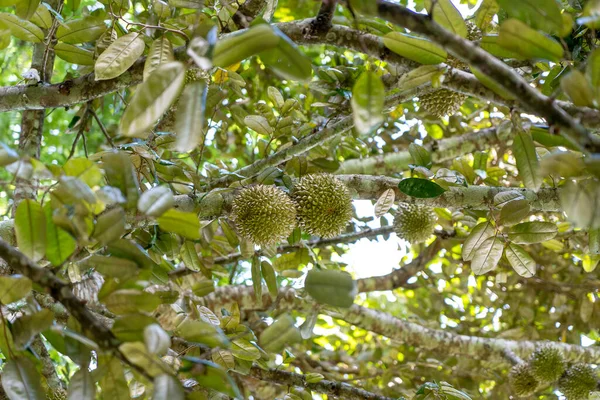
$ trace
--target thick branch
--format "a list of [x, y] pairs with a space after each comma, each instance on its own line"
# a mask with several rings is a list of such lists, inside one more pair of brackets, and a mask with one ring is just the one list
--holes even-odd
[[400, 5], [383, 0], [377, 0], [379, 16], [413, 31], [423, 34], [442, 46], [453, 55], [477, 68], [487, 75], [492, 77], [504, 88], [515, 95], [516, 99], [525, 109], [533, 112], [547, 119], [549, 123], [556, 124], [565, 129], [560, 132], [574, 141], [583, 149], [592, 152], [600, 152], [600, 140], [590, 133], [572, 118], [552, 100], [531, 86], [518, 74], [505, 64], [471, 42], [448, 31], [435, 22], [428, 16], [416, 13]]
[[[437, 329], [427, 328], [418, 324], [398, 319], [384, 312], [356, 305], [349, 308], [336, 311], [326, 308], [319, 308], [320, 312], [345, 321], [360, 328], [397, 340], [406, 345], [434, 351], [438, 354], [457, 355], [466, 355], [470, 357], [497, 362], [507, 362], [504, 353], [506, 348], [524, 359], [544, 342], [536, 341], [521, 341], [462, 335]], [[300, 312], [309, 312], [315, 309], [316, 304], [311, 301], [297, 297], [294, 290], [290, 288], [281, 289], [278, 297], [274, 300], [264, 291], [261, 304], [256, 300], [252, 288], [244, 286], [228, 286], [219, 288], [209, 295], [197, 299], [199, 305], [203, 305], [215, 310], [219, 309], [224, 305], [238, 303], [241, 309], [250, 310], [265, 310], [276, 304], [279, 309], [292, 310]], [[557, 342], [555, 344], [563, 353], [568, 362], [600, 363], [600, 347], [587, 347]]]
[[[512, 138], [513, 133], [509, 125], [502, 125], [498, 127], [483, 129], [470, 133], [444, 139], [425, 145], [425, 148], [431, 152], [432, 162], [437, 163], [447, 161], [475, 151], [488, 148], [495, 144], [509, 142]], [[379, 174], [383, 175], [401, 172], [408, 169], [409, 165], [413, 162], [410, 154], [407, 150], [393, 153], [387, 153], [360, 159], [352, 159], [342, 163], [336, 173], [339, 174]]]
[[306, 378], [302, 375], [277, 369], [270, 369], [266, 370], [258, 367], [253, 367], [250, 371], [250, 375], [257, 379], [282, 385], [304, 387], [316, 392], [338, 397], [345, 400], [393, 400], [392, 398], [377, 394], [358, 388], [352, 386], [346, 383], [342, 383], [328, 380], [324, 380], [314, 383], [310, 383], [306, 382]]

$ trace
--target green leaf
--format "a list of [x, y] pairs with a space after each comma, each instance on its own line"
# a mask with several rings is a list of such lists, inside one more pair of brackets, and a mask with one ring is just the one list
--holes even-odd
[[79, 19], [75, 19], [59, 25], [56, 34], [57, 39], [63, 43], [72, 44], [76, 44], [95, 41], [97, 39], [105, 32], [107, 28], [103, 18], [89, 16]]
[[137, 206], [140, 212], [149, 216], [159, 217], [174, 206], [174, 196], [168, 186], [163, 185], [161, 186], [157, 186], [145, 192], [143, 192], [139, 198]]
[[44, 206], [44, 210], [46, 219], [46, 247], [45, 249], [46, 257], [51, 264], [55, 266], [58, 266], [65, 262], [74, 252], [77, 247], [77, 242], [69, 233], [56, 225], [53, 220], [52, 216], [53, 210], [50, 204], [48, 203]]
[[126, 208], [134, 208], [137, 204], [139, 194], [138, 183], [136, 173], [130, 158], [128, 154], [123, 152], [114, 152], [103, 155], [103, 166], [109, 185], [110, 185], [119, 189], [126, 199]]
[[144, 81], [148, 79], [152, 72], [162, 64], [168, 63], [176, 60], [175, 59], [171, 42], [167, 39], [166, 35], [154, 40], [151, 46], [146, 59], [143, 72], [143, 79]]
[[[131, 137], [137, 137], [146, 138], [150, 130], [157, 121], [173, 103], [179, 95], [184, 84], [185, 74], [185, 67], [183, 63], [179, 62], [169, 62], [171, 63], [161, 64], [143, 83], [139, 85], [135, 93], [123, 115], [120, 125], [120, 129], [123, 135]], [[110, 50], [109, 47], [101, 56]]]
[[115, 257], [108, 257], [95, 254], [86, 260], [85, 264], [95, 268], [96, 271], [106, 277], [111, 277], [121, 279], [126, 279], [136, 275], [140, 272], [138, 268], [138, 264], [134, 261]]
[[116, 358], [111, 357], [106, 365], [100, 363], [100, 367], [105, 371], [100, 382], [100, 386], [102, 389], [102, 396], [112, 400], [131, 400], [130, 394], [127, 382], [125, 378], [123, 368], [120, 362]]
[[260, 134], [269, 136], [269, 135], [273, 134], [274, 130], [269, 124], [268, 120], [264, 117], [259, 115], [249, 115], [244, 118], [244, 123], [250, 128]]
[[52, 22], [52, 15], [46, 6], [39, 4], [35, 11], [29, 20], [41, 28], [46, 30], [51, 28]]
[[171, 344], [171, 339], [168, 333], [164, 331], [159, 324], [154, 323], [145, 327], [143, 333], [144, 341], [147, 351], [151, 354], [159, 356], [164, 356], [170, 348]]
[[242, 61], [243, 60], [260, 52], [277, 47], [281, 39], [268, 24], [258, 24], [246, 30], [236, 32], [227, 36], [216, 43], [213, 54], [213, 66], [226, 68]]
[[202, 0], [168, 0], [168, 2], [171, 7], [180, 8], [200, 9], [204, 6], [204, 1]]
[[19, 17], [25, 20], [29, 20], [34, 14], [36, 10], [40, 4], [40, 0], [19, 0], [16, 4], [15, 10], [15, 14]]
[[495, 269], [502, 255], [504, 246], [500, 239], [496, 236], [492, 236], [482, 242], [475, 250], [475, 254], [471, 262], [471, 268], [475, 275], [481, 275], [489, 272]]
[[596, 88], [600, 87], [600, 49], [595, 49], [588, 55], [586, 69], [586, 75], [592, 87]]
[[491, 34], [483, 36], [480, 42], [480, 47], [484, 50], [488, 52], [498, 58], [503, 59], [514, 59], [521, 60], [527, 58], [517, 53], [509, 50], [503, 47], [499, 43], [499, 36]]
[[379, 76], [375, 72], [364, 71], [354, 85], [352, 92], [352, 100], [351, 102], [353, 115], [354, 125], [357, 131], [362, 134], [367, 134], [377, 129], [383, 123], [383, 112], [385, 97], [385, 88]]
[[512, 227], [508, 233], [508, 237], [510, 241], [521, 244], [527, 244], [538, 243], [552, 239], [557, 235], [558, 231], [556, 224], [549, 222], [533, 221], [531, 222], [526, 222], [518, 224]]
[[200, 223], [196, 213], [184, 212], [174, 209], [170, 209], [160, 216], [157, 220], [160, 228], [168, 232], [172, 232], [182, 236], [183, 237], [194, 240], [200, 239]]
[[406, 91], [420, 86], [431, 82], [442, 73], [440, 69], [437, 65], [425, 65], [414, 69], [402, 75], [398, 81], [396, 86], [399, 90]]
[[115, 78], [119, 76], [129, 69], [139, 57], [143, 54], [145, 46], [144, 42], [139, 33], [129, 33], [119, 38], [108, 47], [98, 58], [95, 64], [95, 80], [106, 80]]
[[184, 390], [181, 384], [177, 378], [168, 374], [162, 374], [155, 377], [154, 382], [154, 388], [152, 400], [184, 400], [185, 396]]
[[262, 281], [260, 261], [258, 255], [254, 255], [251, 266], [251, 275], [254, 292], [254, 295], [257, 300], [259, 304], [262, 304]]
[[158, 357], [148, 352], [144, 344], [140, 342], [127, 342], [119, 345], [119, 350], [130, 363], [139, 367], [152, 377], [156, 377], [163, 374], [173, 374], [174, 372], [169, 365], [165, 363]]
[[49, 309], [43, 309], [32, 314], [26, 314], [16, 319], [11, 328], [13, 334], [15, 347], [24, 348], [29, 345], [33, 337], [46, 330], [53, 324], [54, 318], [54, 314]]
[[261, 263], [261, 273], [267, 285], [268, 290], [272, 298], [276, 298], [278, 294], [278, 287], [276, 274], [273, 267], [269, 261], [263, 260]]
[[68, 391], [67, 400], [94, 400], [96, 397], [96, 384], [86, 366], [77, 370], [70, 379]]
[[94, 53], [89, 50], [69, 44], [61, 43], [57, 43], [55, 46], [55, 51], [57, 56], [65, 61], [75, 64], [80, 65], [94, 65]]
[[514, 101], [515, 97], [512, 93], [505, 89], [497, 82], [491, 77], [485, 74], [475, 67], [471, 66], [470, 65], [470, 69], [473, 74], [482, 84], [496, 93], [505, 99]]
[[40, 43], [44, 41], [45, 36], [42, 30], [32, 22], [24, 20], [12, 14], [6, 13], [0, 13], [0, 28], [8, 29], [14, 37], [26, 41], [36, 43]]
[[522, 277], [529, 278], [535, 275], [537, 264], [522, 246], [511, 243], [505, 248], [505, 255], [511, 265], [516, 272]]
[[153, 324], [157, 324], [155, 318], [144, 314], [134, 313], [136, 314], [127, 314], [116, 318], [111, 330], [120, 341], [127, 342], [136, 342], [144, 341], [144, 332], [145, 328]]
[[240, 393], [234, 381], [221, 366], [212, 362], [206, 360], [195, 358], [186, 357], [185, 359], [201, 366], [202, 367], [192, 369], [194, 379], [196, 380], [201, 387], [206, 387], [225, 394], [236, 399], [242, 399], [243, 397]]
[[559, 192], [560, 201], [562, 208], [567, 215], [568, 220], [572, 222], [577, 227], [587, 229], [595, 229], [600, 228], [600, 191], [600, 184], [596, 181], [592, 179], [576, 182], [568, 182]]
[[467, 26], [461, 14], [458, 10], [452, 3], [450, 0], [425, 0], [424, 5], [432, 17], [434, 21], [451, 32], [466, 39], [468, 33]]
[[64, 164], [63, 169], [66, 175], [78, 178], [90, 187], [93, 187], [100, 184], [104, 178], [97, 164], [91, 160], [86, 158], [72, 158]]
[[499, 32], [498, 44], [511, 51], [515, 52], [528, 59], [543, 59], [551, 61], [559, 61], [563, 56], [564, 52], [562, 46], [555, 40], [531, 28], [519, 20], [514, 19], [510, 19], [503, 22], [500, 27]]
[[497, 0], [501, 8], [506, 11], [509, 16], [522, 21], [526, 24], [535, 29], [543, 30], [548, 33], [555, 34], [561, 32], [563, 27], [563, 21], [559, 4], [554, 0]]
[[514, 225], [518, 223], [529, 215], [530, 211], [530, 206], [528, 201], [524, 199], [520, 199], [518, 200], [514, 200], [507, 203], [503, 206], [500, 215], [500, 223], [505, 226], [510, 226]]
[[2, 386], [9, 399], [30, 400], [44, 400], [46, 396], [41, 385], [42, 379], [35, 366], [32, 361], [25, 357], [17, 357], [7, 361], [2, 370], [1, 378]]
[[105, 245], [113, 241], [120, 239], [125, 233], [125, 218], [126, 218], [124, 210], [120, 207], [116, 207], [100, 215], [97, 219], [94, 231], [93, 238], [97, 240], [101, 245]]
[[442, 187], [435, 183], [426, 179], [418, 178], [408, 178], [400, 181], [398, 185], [401, 192], [409, 196], [417, 198], [433, 198], [441, 196], [445, 191]]
[[286, 35], [277, 28], [273, 26], [273, 32], [281, 38], [275, 47], [264, 50], [259, 53], [260, 60], [282, 78], [294, 81], [307, 81], [312, 75], [312, 66], [310, 58], [300, 51], [294, 42], [289, 39]]
[[398, 32], [390, 32], [383, 37], [384, 45], [393, 52], [406, 58], [422, 64], [438, 64], [446, 61], [447, 57], [447, 52], [442, 48], [427, 39]]
[[29, 294], [32, 288], [32, 283], [28, 278], [17, 275], [13, 275], [11, 276], [0, 276], [0, 303], [5, 304], [9, 304], [21, 299]]
[[252, 344], [248, 341], [244, 339], [236, 339], [232, 341], [230, 349], [231, 353], [236, 357], [243, 360], [252, 361], [258, 360], [261, 356], [261, 354], [257, 347]]
[[411, 156], [414, 164], [418, 166], [422, 166], [427, 168], [431, 168], [432, 164], [432, 160], [431, 155], [428, 150], [421, 146], [415, 143], [411, 143], [408, 149]]
[[41, 205], [33, 200], [29, 199], [24, 199], [18, 206], [15, 215], [15, 231], [16, 239], [19, 250], [34, 262], [38, 261], [44, 257], [46, 248], [46, 236], [45, 215]]
[[219, 327], [204, 321], [196, 321], [187, 319], [176, 328], [175, 333], [182, 338], [190, 342], [204, 344], [210, 347], [220, 347], [227, 346], [229, 342], [227, 338]]
[[212, 361], [217, 364], [226, 369], [229, 370], [233, 369], [235, 366], [235, 360], [232, 353], [226, 350], [215, 349], [212, 353]]
[[579, 150], [571, 141], [564, 137], [559, 135], [549, 133], [548, 129], [533, 126], [530, 130], [533, 140], [546, 147], [556, 147], [560, 146], [565, 147], [569, 149], [578, 151]]
[[500, 8], [495, 0], [483, 0], [475, 13], [474, 18], [474, 23], [484, 32], [488, 30], [488, 28], [492, 26], [493, 19], [500, 9]]
[[561, 88], [565, 94], [569, 97], [574, 104], [578, 106], [593, 106], [595, 97], [594, 95], [593, 88], [588, 81], [583, 73], [573, 68], [567, 75], [561, 78], [560, 83]]
[[160, 298], [154, 294], [133, 289], [120, 289], [111, 293], [104, 299], [105, 305], [109, 310], [119, 315], [128, 314], [139, 312], [153, 312], [161, 303]]
[[205, 267], [199, 257], [197, 252], [195, 248], [195, 244], [190, 241], [185, 241], [181, 249], [180, 254], [183, 262], [186, 267], [191, 270], [197, 272], [202, 271], [204, 276], [210, 279], [212, 275], [209, 269]]
[[178, 135], [175, 144], [175, 150], [182, 152], [188, 152], [193, 150], [204, 142], [206, 97], [208, 92], [206, 83], [203, 80], [186, 84], [177, 106], [176, 123], [175, 131]]
[[0, 143], [0, 167], [4, 167], [8, 165], [13, 163], [19, 159], [18, 153], [3, 143]]
[[354, 299], [357, 293], [356, 285], [350, 274], [342, 271], [328, 270], [321, 270], [314, 268], [307, 274], [305, 282], [305, 290], [313, 299], [319, 303], [331, 305], [337, 307], [348, 308], [354, 303]]
[[464, 261], [469, 261], [473, 259], [482, 243], [495, 234], [495, 229], [489, 221], [487, 221], [479, 224], [474, 227], [469, 235], [465, 240], [462, 246], [462, 257]]
[[539, 189], [542, 183], [542, 179], [539, 173], [539, 163], [532, 138], [530, 133], [521, 130], [514, 136], [512, 149], [516, 162], [520, 177], [526, 187], [536, 191]]
[[260, 346], [267, 352], [279, 352], [286, 347], [302, 341], [302, 337], [299, 330], [295, 325], [294, 319], [286, 314], [281, 316], [261, 333], [259, 339]]

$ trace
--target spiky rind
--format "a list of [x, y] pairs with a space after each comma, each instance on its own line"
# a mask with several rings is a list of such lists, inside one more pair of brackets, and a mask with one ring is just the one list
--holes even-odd
[[297, 218], [299, 224], [307, 233], [324, 237], [333, 237], [341, 233], [352, 218], [353, 213], [351, 196], [345, 184], [331, 174], [311, 174], [301, 178], [296, 184], [292, 192], [292, 197], [297, 207]]
[[394, 225], [395, 231], [398, 237], [412, 243], [420, 243], [426, 241], [433, 233], [437, 219], [435, 214], [430, 207], [416, 204], [400, 203], [398, 211], [395, 216], [394, 221]]
[[234, 199], [232, 205], [232, 217], [235, 222], [240, 235], [254, 243], [263, 246], [271, 245], [289, 236], [296, 224], [296, 211], [295, 204], [285, 192], [273, 186], [257, 185], [241, 190]]
[[568, 368], [559, 381], [559, 390], [565, 395], [568, 400], [583, 400], [588, 399], [590, 392], [596, 389], [598, 382], [596, 374], [592, 368], [585, 364], [576, 364], [569, 368]]
[[189, 83], [198, 81], [202, 79], [202, 70], [199, 68], [191, 68], [187, 70], [186, 69], [185, 78], [185, 84], [189, 84]]
[[530, 367], [527, 363], [521, 363], [512, 367], [509, 376], [509, 380], [510, 384], [514, 391], [518, 396], [526, 396], [530, 395], [534, 393], [539, 384], [534, 375]]
[[53, 390], [49, 390], [46, 396], [46, 400], [66, 400], [67, 398], [67, 393], [64, 389], [60, 388], [58, 388]]
[[557, 381], [561, 376], [565, 369], [564, 358], [562, 352], [557, 347], [550, 344], [546, 344], [537, 348], [532, 355], [529, 361], [529, 364], [535, 376], [540, 382], [549, 383]]
[[420, 96], [420, 102], [421, 108], [430, 114], [438, 118], [444, 117], [448, 115], [452, 115], [458, 111], [467, 97], [466, 95], [446, 89], [438, 89]]

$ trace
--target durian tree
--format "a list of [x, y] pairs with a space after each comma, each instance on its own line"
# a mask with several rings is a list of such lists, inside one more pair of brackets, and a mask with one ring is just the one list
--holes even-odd
[[[342, 399], [346, 400], [564, 398], [575, 400], [599, 398], [600, 330], [600, 55], [600, 2], [596, 0], [400, 0], [0, 0], [0, 399], [171, 399]], [[375, 247], [392, 242], [401, 261], [382, 276], [375, 267], [389, 261], [378, 250], [364, 255], [368, 263], [356, 266], [352, 255], [370, 241]]]

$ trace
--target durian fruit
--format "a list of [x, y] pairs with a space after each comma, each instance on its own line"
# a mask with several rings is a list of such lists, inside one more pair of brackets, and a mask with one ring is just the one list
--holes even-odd
[[201, 80], [203, 71], [199, 68], [191, 68], [186, 70], [185, 79], [185, 84], [187, 84]]
[[58, 388], [53, 390], [49, 390], [46, 395], [46, 400], [66, 400], [67, 398], [67, 391], [61, 388]]
[[289, 236], [296, 224], [296, 211], [295, 204], [285, 192], [273, 186], [257, 185], [242, 189], [232, 202], [232, 217], [241, 235], [255, 244], [265, 246], [273, 244]]
[[526, 396], [530, 395], [534, 393], [539, 384], [534, 375], [530, 367], [527, 363], [520, 363], [512, 367], [509, 376], [509, 380], [510, 384], [514, 391], [518, 396]]
[[398, 211], [394, 218], [394, 225], [395, 231], [398, 237], [407, 241], [412, 244], [424, 242], [433, 234], [434, 229], [437, 219], [435, 214], [431, 208], [427, 206], [407, 203], [400, 203]]
[[441, 118], [450, 115], [452, 115], [458, 111], [465, 100], [466, 100], [467, 96], [461, 93], [441, 88], [443, 89], [438, 89], [423, 95], [419, 97], [421, 108], [430, 114], [438, 118]]
[[558, 389], [565, 395], [568, 400], [581, 400], [588, 399], [590, 391], [597, 389], [598, 381], [596, 374], [592, 368], [585, 364], [577, 364], [567, 369], [559, 381]]
[[311, 174], [301, 178], [296, 184], [292, 192], [292, 197], [296, 205], [298, 223], [307, 233], [328, 238], [338, 235], [342, 232], [352, 217], [353, 213], [351, 196], [345, 184], [331, 174]]
[[537, 348], [532, 355], [529, 361], [529, 364], [535, 376], [540, 382], [549, 383], [557, 381], [561, 376], [565, 369], [563, 353], [557, 347], [550, 344], [546, 344]]

